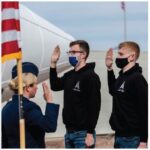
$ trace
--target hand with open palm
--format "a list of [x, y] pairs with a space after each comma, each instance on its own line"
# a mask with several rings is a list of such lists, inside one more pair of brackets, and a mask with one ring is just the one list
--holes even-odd
[[45, 100], [47, 103], [51, 103], [53, 99], [52, 97], [52, 93], [50, 89], [46, 83], [44, 83], [46, 82], [42, 83], [43, 91], [43, 96]]
[[51, 67], [54, 68], [55, 68], [58, 60], [59, 60], [60, 56], [60, 49], [58, 45], [57, 45], [54, 50], [51, 57]]
[[107, 52], [106, 54], [105, 63], [108, 70], [112, 70], [113, 60], [113, 49], [111, 47]]

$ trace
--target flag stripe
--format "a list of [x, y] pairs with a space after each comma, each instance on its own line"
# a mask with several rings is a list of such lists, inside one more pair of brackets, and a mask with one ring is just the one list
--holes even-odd
[[21, 39], [20, 36], [20, 32], [18, 32], [15, 30], [12, 30], [8, 31], [2, 32], [2, 43], [8, 42], [11, 41], [20, 40]]
[[15, 1], [11, 2], [10, 1], [8, 2], [2, 2], [2, 10], [6, 8], [10, 8], [19, 9], [19, 4], [16, 0], [16, 3]]
[[2, 46], [3, 51], [2, 52], [2, 56], [8, 54], [15, 53], [19, 51], [18, 42], [19, 41], [10, 41], [12, 42], [3, 43]]
[[19, 14], [19, 3], [17, 2], [2, 2], [2, 29], [1, 27], [2, 33], [2, 62], [3, 62], [7, 60], [14, 59], [18, 59], [22, 58], [21, 45], [20, 25]]
[[18, 9], [10, 8], [6, 9], [3, 9], [2, 14], [2, 20], [13, 19], [19, 20], [19, 14]]
[[8, 19], [10, 20], [6, 20], [2, 21], [2, 32], [5, 31], [11, 30], [15, 30], [20, 31], [20, 21], [18, 20], [12, 19]]
[[18, 59], [22, 58], [22, 54], [20, 50], [19, 52], [6, 55], [5, 54], [2, 58], [2, 63], [4, 63], [6, 61], [13, 59]]

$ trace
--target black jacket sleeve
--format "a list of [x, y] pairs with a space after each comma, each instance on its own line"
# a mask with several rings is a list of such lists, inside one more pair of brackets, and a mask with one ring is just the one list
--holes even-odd
[[43, 115], [41, 110], [39, 106], [35, 104], [32, 104], [32, 105], [29, 110], [25, 113], [25, 117], [27, 125], [37, 126], [43, 130], [43, 131], [48, 132], [55, 132], [57, 127], [57, 122], [59, 109], [59, 105], [51, 103], [47, 103], [46, 106], [45, 115]]
[[59, 91], [64, 89], [64, 77], [59, 78], [57, 75], [57, 73], [56, 68], [50, 68], [50, 81], [51, 89], [54, 91]]
[[87, 93], [88, 99], [87, 98], [88, 106], [88, 117], [87, 132], [89, 133], [93, 133], [95, 129], [99, 115], [101, 104], [101, 95], [100, 91], [101, 85], [99, 77], [96, 75], [94, 76], [93, 76], [89, 78], [88, 78], [87, 82], [88, 80], [88, 95]]
[[114, 96], [113, 95], [114, 91], [114, 86], [116, 81], [114, 72], [112, 69], [111, 71], [107, 71], [108, 73], [108, 86], [110, 95]]
[[143, 76], [141, 75], [139, 75], [135, 78], [134, 83], [134, 91], [137, 108], [137, 112], [140, 120], [140, 138], [141, 142], [147, 142], [148, 136], [148, 86], [147, 82]]

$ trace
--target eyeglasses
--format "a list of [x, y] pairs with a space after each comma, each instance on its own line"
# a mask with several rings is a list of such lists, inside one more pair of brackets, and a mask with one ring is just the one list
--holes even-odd
[[75, 55], [77, 53], [83, 53], [83, 51], [68, 51], [67, 54], [70, 55]]

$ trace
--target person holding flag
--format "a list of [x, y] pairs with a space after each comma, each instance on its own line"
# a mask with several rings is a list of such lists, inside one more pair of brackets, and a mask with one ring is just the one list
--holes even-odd
[[[59, 105], [52, 103], [52, 97], [51, 92], [46, 84], [47, 83], [43, 83], [43, 88], [44, 98], [46, 102], [46, 106], [45, 115], [43, 115], [41, 110], [39, 106], [35, 103], [29, 99], [34, 97], [37, 91], [37, 81], [38, 71], [39, 73], [37, 66], [32, 63], [28, 62], [24, 62], [22, 66], [23, 68], [23, 91], [22, 104], [24, 109], [25, 129], [25, 134], [26, 148], [45, 148], [45, 144], [44, 140], [45, 132], [56, 132], [58, 113], [59, 109]], [[12, 70], [12, 79], [9, 84], [10, 89], [12, 89], [15, 93], [12, 98], [12, 100], [7, 103], [4, 107], [2, 111], [2, 148], [19, 148], [19, 113], [18, 106], [19, 108], [18, 91], [18, 83], [17, 70], [17, 66], [14, 66]]]
[[2, 29], [1, 27], [2, 33], [2, 37], [1, 35], [2, 43], [2, 63], [4, 63], [4, 62], [12, 59], [16, 59], [17, 63], [18, 82], [18, 94], [19, 104], [20, 104], [18, 107], [20, 115], [19, 114], [19, 119], [20, 137], [20, 148], [25, 148], [25, 125], [23, 115], [22, 96], [23, 96], [22, 79], [22, 57], [21, 44], [20, 27], [20, 23], [19, 6], [19, 2], [15, 1], [10, 2], [6, 1], [2, 2], [1, 1], [2, 19]]
[[32, 99], [35, 95], [37, 90], [37, 82], [38, 70], [37, 66], [32, 63], [28, 62], [22, 63], [21, 39], [20, 33], [19, 6], [19, 2], [15, 1], [5, 1], [1, 3], [2, 9], [2, 62], [4, 62], [12, 59], [16, 59], [17, 64], [12, 70], [12, 79], [9, 85], [10, 87], [15, 93], [12, 98], [12, 100], [5, 105], [2, 111], [2, 148], [44, 148], [45, 146], [44, 138], [45, 132], [55, 132], [57, 126], [57, 122], [59, 107], [60, 106], [52, 103], [52, 98], [51, 93], [47, 85], [43, 82], [43, 88], [45, 101], [47, 102], [46, 107], [45, 115], [43, 115], [39, 106], [33, 102], [29, 101], [31, 97]]

